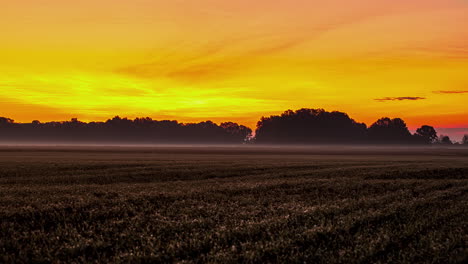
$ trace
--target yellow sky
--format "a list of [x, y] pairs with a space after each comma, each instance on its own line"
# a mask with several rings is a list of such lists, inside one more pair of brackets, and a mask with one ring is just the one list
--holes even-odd
[[462, 0], [256, 0], [193, 0], [189, 1], [177, 0], [0, 0], [0, 115], [20, 121], [43, 120], [62, 120], [77, 117], [82, 120], [104, 120], [114, 115], [133, 117], [148, 116], [158, 119], [175, 119], [186, 122], [210, 119], [214, 121], [232, 120], [254, 127], [257, 120], [263, 115], [277, 114], [285, 110], [306, 107], [345, 111], [358, 121], [370, 123], [383, 116], [402, 117], [412, 127], [424, 124], [447, 127], [468, 127], [467, 103], [468, 95], [468, 1]]

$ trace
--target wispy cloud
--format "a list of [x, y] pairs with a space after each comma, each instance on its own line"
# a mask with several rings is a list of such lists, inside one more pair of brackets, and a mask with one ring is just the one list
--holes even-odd
[[468, 90], [441, 90], [439, 91], [433, 91], [433, 93], [440, 94], [464, 94], [468, 93]]
[[[146, 78], [158, 78], [165, 77], [173, 80], [193, 82], [194, 81], [204, 81], [223, 78], [237, 73], [251, 66], [260, 58], [263, 58], [286, 51], [306, 41], [302, 39], [293, 39], [259, 47], [256, 46], [242, 50], [238, 50], [232, 43], [237, 41], [228, 41], [209, 46], [198, 48], [192, 46], [193, 50], [188, 54], [183, 51], [175, 52], [173, 56], [168, 55], [158, 59], [154, 62], [132, 65], [117, 69], [116, 73], [129, 75], [133, 77]], [[239, 39], [237, 43], [249, 44], [245, 40]]]
[[373, 100], [381, 102], [392, 101], [403, 101], [408, 100], [410, 101], [423, 100], [427, 98], [423, 97], [413, 97], [408, 96], [404, 97], [389, 97], [377, 98]]

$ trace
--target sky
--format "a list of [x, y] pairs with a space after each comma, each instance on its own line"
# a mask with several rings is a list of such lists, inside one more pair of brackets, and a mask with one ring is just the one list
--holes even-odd
[[403, 118], [412, 129], [427, 123], [457, 137], [468, 131], [468, 0], [256, 0], [79, 0], [0, 0], [0, 115], [11, 118], [18, 122], [68, 120], [75, 117], [83, 121], [104, 120], [116, 115], [130, 117], [145, 116], [189, 122], [206, 120], [239, 122], [254, 128], [260, 117], [280, 113], [287, 109], [314, 108], [343, 111], [359, 122], [371, 123], [383, 116]]

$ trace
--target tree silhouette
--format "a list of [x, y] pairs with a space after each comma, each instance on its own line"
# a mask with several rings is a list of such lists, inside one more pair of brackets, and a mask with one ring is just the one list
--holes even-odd
[[463, 144], [468, 145], [468, 134], [466, 134], [463, 136], [462, 143]]
[[[81, 122], [77, 118], [73, 118], [69, 121], [41, 123], [37, 120], [27, 123], [16, 123], [10, 118], [0, 117], [0, 141], [35, 142], [75, 142], [104, 143], [108, 142], [125, 143], [192, 143], [215, 144], [240, 144], [248, 142], [263, 144], [428, 144], [432, 143], [443, 144], [453, 144], [448, 136], [437, 137], [437, 132], [433, 127], [425, 125], [417, 129], [415, 134], [411, 135], [405, 122], [399, 118], [392, 119], [385, 117], [378, 120], [368, 128], [365, 124], [356, 122], [345, 113], [336, 111], [330, 112], [320, 109], [313, 109], [303, 108], [295, 111], [288, 110], [279, 115], [273, 115], [269, 117], [262, 117], [257, 124], [255, 138], [253, 138], [251, 129], [233, 122], [224, 122], [219, 125], [210, 121], [195, 123], [180, 123], [174, 120], [165, 120], [159, 121], [146, 117], [137, 118], [133, 120], [116, 116], [104, 122]], [[463, 143], [468, 145], [468, 135], [464, 136]]]
[[429, 143], [434, 143], [437, 139], [438, 138], [436, 130], [435, 130], [432, 126], [424, 125], [417, 129], [415, 135], [424, 141], [424, 143], [431, 144]]
[[391, 119], [387, 117], [385, 117], [378, 120], [370, 126], [368, 130], [368, 134], [370, 142], [374, 143], [395, 144], [403, 144], [412, 142], [412, 138], [411, 134], [408, 129], [406, 123], [402, 119], [398, 118]]
[[288, 110], [279, 116], [262, 117], [257, 125], [256, 136], [256, 143], [263, 143], [299, 144], [303, 143], [325, 144], [351, 143], [359, 143], [364, 141], [366, 132], [366, 125], [361, 123], [357, 123], [346, 114], [341, 112], [328, 112], [322, 109], [308, 109], [304, 108], [294, 111]]
[[220, 127], [224, 129], [227, 132], [238, 140], [242, 141], [246, 141], [252, 136], [252, 132], [250, 128], [231, 122], [225, 122], [220, 124]]
[[15, 121], [9, 118], [1, 117], [0, 118], [0, 125], [4, 125], [13, 124], [14, 122]]
[[452, 145], [453, 143], [450, 138], [449, 136], [445, 135], [440, 135], [438, 139], [438, 143], [444, 145]]
[[232, 122], [228, 122], [218, 125], [210, 121], [186, 124], [168, 120], [156, 121], [148, 117], [131, 119], [116, 116], [104, 122], [94, 122], [86, 123], [74, 118], [69, 121], [59, 122], [52, 122], [42, 123], [36, 120], [31, 123], [27, 123], [19, 124], [8, 118], [0, 118], [0, 140], [5, 141], [30, 141], [53, 142], [92, 142], [152, 143], [183, 143], [236, 144], [245, 143], [246, 138], [251, 137], [251, 129], [246, 127]]

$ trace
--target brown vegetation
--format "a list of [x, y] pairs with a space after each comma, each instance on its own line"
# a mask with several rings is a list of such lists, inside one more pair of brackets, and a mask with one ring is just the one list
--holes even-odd
[[468, 149], [381, 149], [348, 148], [344, 149], [243, 147], [193, 148], [186, 147], [162, 148], [4, 148], [0, 150], [0, 263], [17, 262], [207, 262], [230, 263], [240, 262], [331, 263], [428, 263], [460, 263], [467, 260], [468, 222]]

